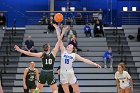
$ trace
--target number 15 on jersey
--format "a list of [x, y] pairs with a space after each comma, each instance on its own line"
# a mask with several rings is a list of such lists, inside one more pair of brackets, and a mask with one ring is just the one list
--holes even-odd
[[69, 64], [69, 59], [65, 59], [65, 64]]

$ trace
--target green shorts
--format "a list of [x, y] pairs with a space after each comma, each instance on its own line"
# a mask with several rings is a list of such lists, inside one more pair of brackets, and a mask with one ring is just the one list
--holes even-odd
[[47, 80], [47, 84], [49, 85], [52, 85], [56, 83], [56, 79], [55, 79], [53, 70], [47, 71], [49, 70], [41, 70], [39, 78], [39, 81], [38, 82], [42, 84], [45, 84]]

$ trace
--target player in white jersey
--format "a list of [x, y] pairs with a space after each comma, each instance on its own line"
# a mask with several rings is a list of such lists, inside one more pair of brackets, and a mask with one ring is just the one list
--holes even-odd
[[129, 92], [133, 91], [133, 82], [131, 77], [127, 71], [124, 71], [125, 67], [125, 64], [124, 63], [120, 63], [118, 66], [118, 70], [115, 74], [116, 83], [118, 91], [118, 93], [131, 93]]
[[[89, 64], [94, 65], [99, 68], [101, 68], [101, 67], [100, 65], [93, 62], [87, 59], [86, 59], [75, 53], [74, 54], [75, 48], [72, 44], [69, 45], [65, 48], [63, 44], [63, 42], [60, 43], [61, 57], [61, 62], [60, 77], [60, 81], [62, 84], [63, 89], [65, 93], [69, 93], [69, 89], [68, 87], [70, 83], [74, 91], [74, 93], [80, 93], [79, 87], [77, 81], [76, 77], [74, 73], [74, 71], [72, 65], [75, 60], [81, 61], [86, 63]], [[60, 30], [58, 26], [54, 25], [55, 28], [58, 36], [60, 35]]]

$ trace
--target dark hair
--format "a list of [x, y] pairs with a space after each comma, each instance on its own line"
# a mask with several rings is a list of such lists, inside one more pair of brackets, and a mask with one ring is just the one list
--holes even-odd
[[48, 51], [48, 43], [47, 42], [44, 46], [43, 44], [43, 49], [44, 51]]

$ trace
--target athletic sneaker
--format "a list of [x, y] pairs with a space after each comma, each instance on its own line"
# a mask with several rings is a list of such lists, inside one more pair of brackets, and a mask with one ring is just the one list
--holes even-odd
[[104, 68], [107, 68], [107, 65], [104, 65]]

